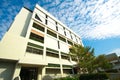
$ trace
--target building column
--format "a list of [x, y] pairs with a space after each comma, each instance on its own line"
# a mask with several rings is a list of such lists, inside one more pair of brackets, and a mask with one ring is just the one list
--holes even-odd
[[16, 65], [15, 70], [13, 75], [13, 79], [17, 77], [20, 77], [21, 65], [17, 64]]
[[46, 69], [44, 65], [42, 68], [42, 80], [44, 78], [46, 73]]
[[45, 27], [45, 31], [44, 40], [44, 44], [43, 55], [43, 59], [46, 60], [46, 40], [47, 34], [46, 36], [47, 32], [47, 27]]
[[63, 67], [61, 63], [60, 66], [61, 77], [64, 77], [63, 72]]
[[39, 67], [38, 70], [38, 80], [42, 80], [42, 67]]

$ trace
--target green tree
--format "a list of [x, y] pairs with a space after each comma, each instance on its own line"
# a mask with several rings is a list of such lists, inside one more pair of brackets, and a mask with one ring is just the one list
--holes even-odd
[[92, 66], [93, 68], [92, 64], [94, 59], [94, 49], [90, 49], [92, 48], [88, 46], [84, 47], [80, 45], [75, 45], [77, 46], [72, 46], [70, 49], [70, 54], [76, 58], [77, 60], [77, 66], [80, 68], [79, 70], [79, 74], [80, 73], [81, 73], [81, 70], [80, 70], [81, 68], [83, 71], [82, 72], [85, 73], [83, 72], [87, 70], [89, 73], [93, 71], [93, 70]]
[[100, 55], [96, 57], [93, 64], [94, 64], [94, 66], [98, 72], [102, 70], [104, 70], [112, 68], [112, 66], [106, 58], [105, 55]]
[[96, 57], [94, 55], [94, 48], [92, 48], [88, 46], [84, 47], [80, 45], [75, 45], [77, 46], [72, 46], [70, 49], [70, 54], [74, 57], [72, 58], [76, 58], [77, 62], [77, 67], [79, 67], [79, 70], [78, 70], [80, 74], [81, 72], [80, 68], [81, 69], [83, 69], [82, 73], [83, 72], [85, 71], [83, 70], [86, 70], [90, 73], [94, 72], [96, 69], [99, 73], [100, 70], [110, 69], [112, 67], [108, 60], [106, 59], [105, 55], [100, 55]]

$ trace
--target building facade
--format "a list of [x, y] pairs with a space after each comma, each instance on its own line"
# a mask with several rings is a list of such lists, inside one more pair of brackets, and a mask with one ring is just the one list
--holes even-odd
[[120, 73], [120, 55], [119, 57], [116, 53], [113, 53], [106, 55], [106, 59], [109, 61], [112, 66], [112, 69], [106, 71], [108, 72], [112, 73], [110, 72]]
[[118, 79], [119, 80], [120, 78], [120, 56], [115, 53], [111, 53], [107, 55], [106, 54], [106, 59], [109, 61], [112, 66], [112, 68], [110, 69], [105, 70], [109, 75], [111, 80], [117, 80]]
[[32, 12], [31, 10], [30, 10], [24, 7], [25, 8], [22, 8], [15, 18], [9, 29], [4, 36], [0, 42], [0, 80], [10, 80], [21, 77], [21, 80], [49, 80], [53, 78], [68, 76], [72, 74], [74, 74], [73, 67], [76, 63], [76, 62], [72, 57], [68, 55], [69, 53], [69, 48], [73, 45], [79, 45], [77, 44], [83, 45], [81, 40], [80, 37], [54, 17], [42, 8], [37, 4]]

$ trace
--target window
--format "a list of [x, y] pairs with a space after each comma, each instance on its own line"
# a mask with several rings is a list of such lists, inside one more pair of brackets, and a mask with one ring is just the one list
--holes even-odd
[[44, 32], [45, 29], [43, 29], [45, 28], [35, 23], [33, 23], [33, 27], [43, 32]]
[[34, 48], [29, 46], [27, 46], [26, 52], [38, 54], [42, 54], [41, 55], [43, 54], [43, 50]]
[[64, 27], [64, 33], [66, 37], [66, 32]]
[[43, 46], [37, 45], [29, 42], [27, 46], [26, 52], [38, 54], [41, 54], [42, 56], [43, 52]]
[[42, 22], [42, 21], [36, 13], [35, 17], [36, 19]]
[[28, 42], [28, 46], [31, 46], [36, 48], [43, 49], [44, 47], [39, 45]]
[[59, 51], [49, 48], [47, 48], [45, 49], [49, 52], [55, 53], [59, 53]]
[[61, 58], [64, 59], [69, 60], [69, 55], [67, 53], [61, 52]]
[[46, 14], [46, 18], [45, 22], [46, 26], [48, 22], [47, 20], [48, 16]]
[[47, 30], [47, 34], [48, 34], [56, 38], [57, 38], [57, 34], [56, 34], [53, 32], [49, 30]]
[[58, 40], [58, 49], [60, 49], [60, 42]]
[[70, 60], [69, 59], [68, 55], [61, 55], [61, 58], [66, 60]]
[[52, 64], [48, 63], [48, 67], [60, 67], [60, 64]]
[[66, 39], [60, 36], [59, 35], [59, 39], [65, 42], [66, 42]]
[[48, 48], [46, 48], [46, 55], [49, 56], [59, 58], [59, 54], [57, 53], [60, 53], [56, 50]]
[[59, 58], [59, 54], [50, 52], [47, 51], [46, 54], [47, 56], [56, 57], [54, 58]]
[[72, 66], [70, 65], [63, 65], [63, 68], [72, 68]]
[[56, 21], [56, 29], [58, 32], [58, 26], [57, 25], [58, 23]]
[[73, 43], [71, 41], [67, 40], [68, 42], [68, 44], [73, 45]]
[[44, 37], [39, 36], [33, 33], [30, 34], [30, 39], [43, 43], [44, 43]]

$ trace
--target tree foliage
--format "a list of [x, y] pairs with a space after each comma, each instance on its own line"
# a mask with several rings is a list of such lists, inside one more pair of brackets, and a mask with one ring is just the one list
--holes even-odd
[[[87, 69], [88, 72], [91, 73], [95, 70], [98, 70], [99, 68], [104, 69], [111, 68], [111, 66], [105, 57], [105, 55], [100, 55], [97, 57], [94, 56], [94, 48], [92, 48], [88, 46], [84, 47], [80, 45], [76, 45], [78, 46], [72, 46], [70, 49], [70, 54], [73, 56], [75, 56], [73, 57], [77, 59], [77, 66], [81, 69], [82, 68], [83, 69]], [[80, 74], [80, 69], [79, 72]]]
[[106, 58], [105, 55], [99, 55], [99, 56], [95, 58], [94, 62], [94, 66], [99, 70], [100, 69], [105, 69], [103, 70], [108, 69], [112, 68], [112, 66]]
[[[84, 47], [80, 45], [76, 45], [78, 46], [72, 46], [70, 49], [70, 54], [74, 55], [75, 57], [76, 55], [77, 62], [78, 64], [77, 65], [78, 67], [83, 69], [87, 69], [87, 71], [91, 72], [92, 68], [91, 69], [92, 65], [91, 66], [93, 59], [94, 61], [94, 49], [90, 49], [92, 48], [88, 46]], [[80, 72], [80, 71], [79, 70], [79, 72]]]

